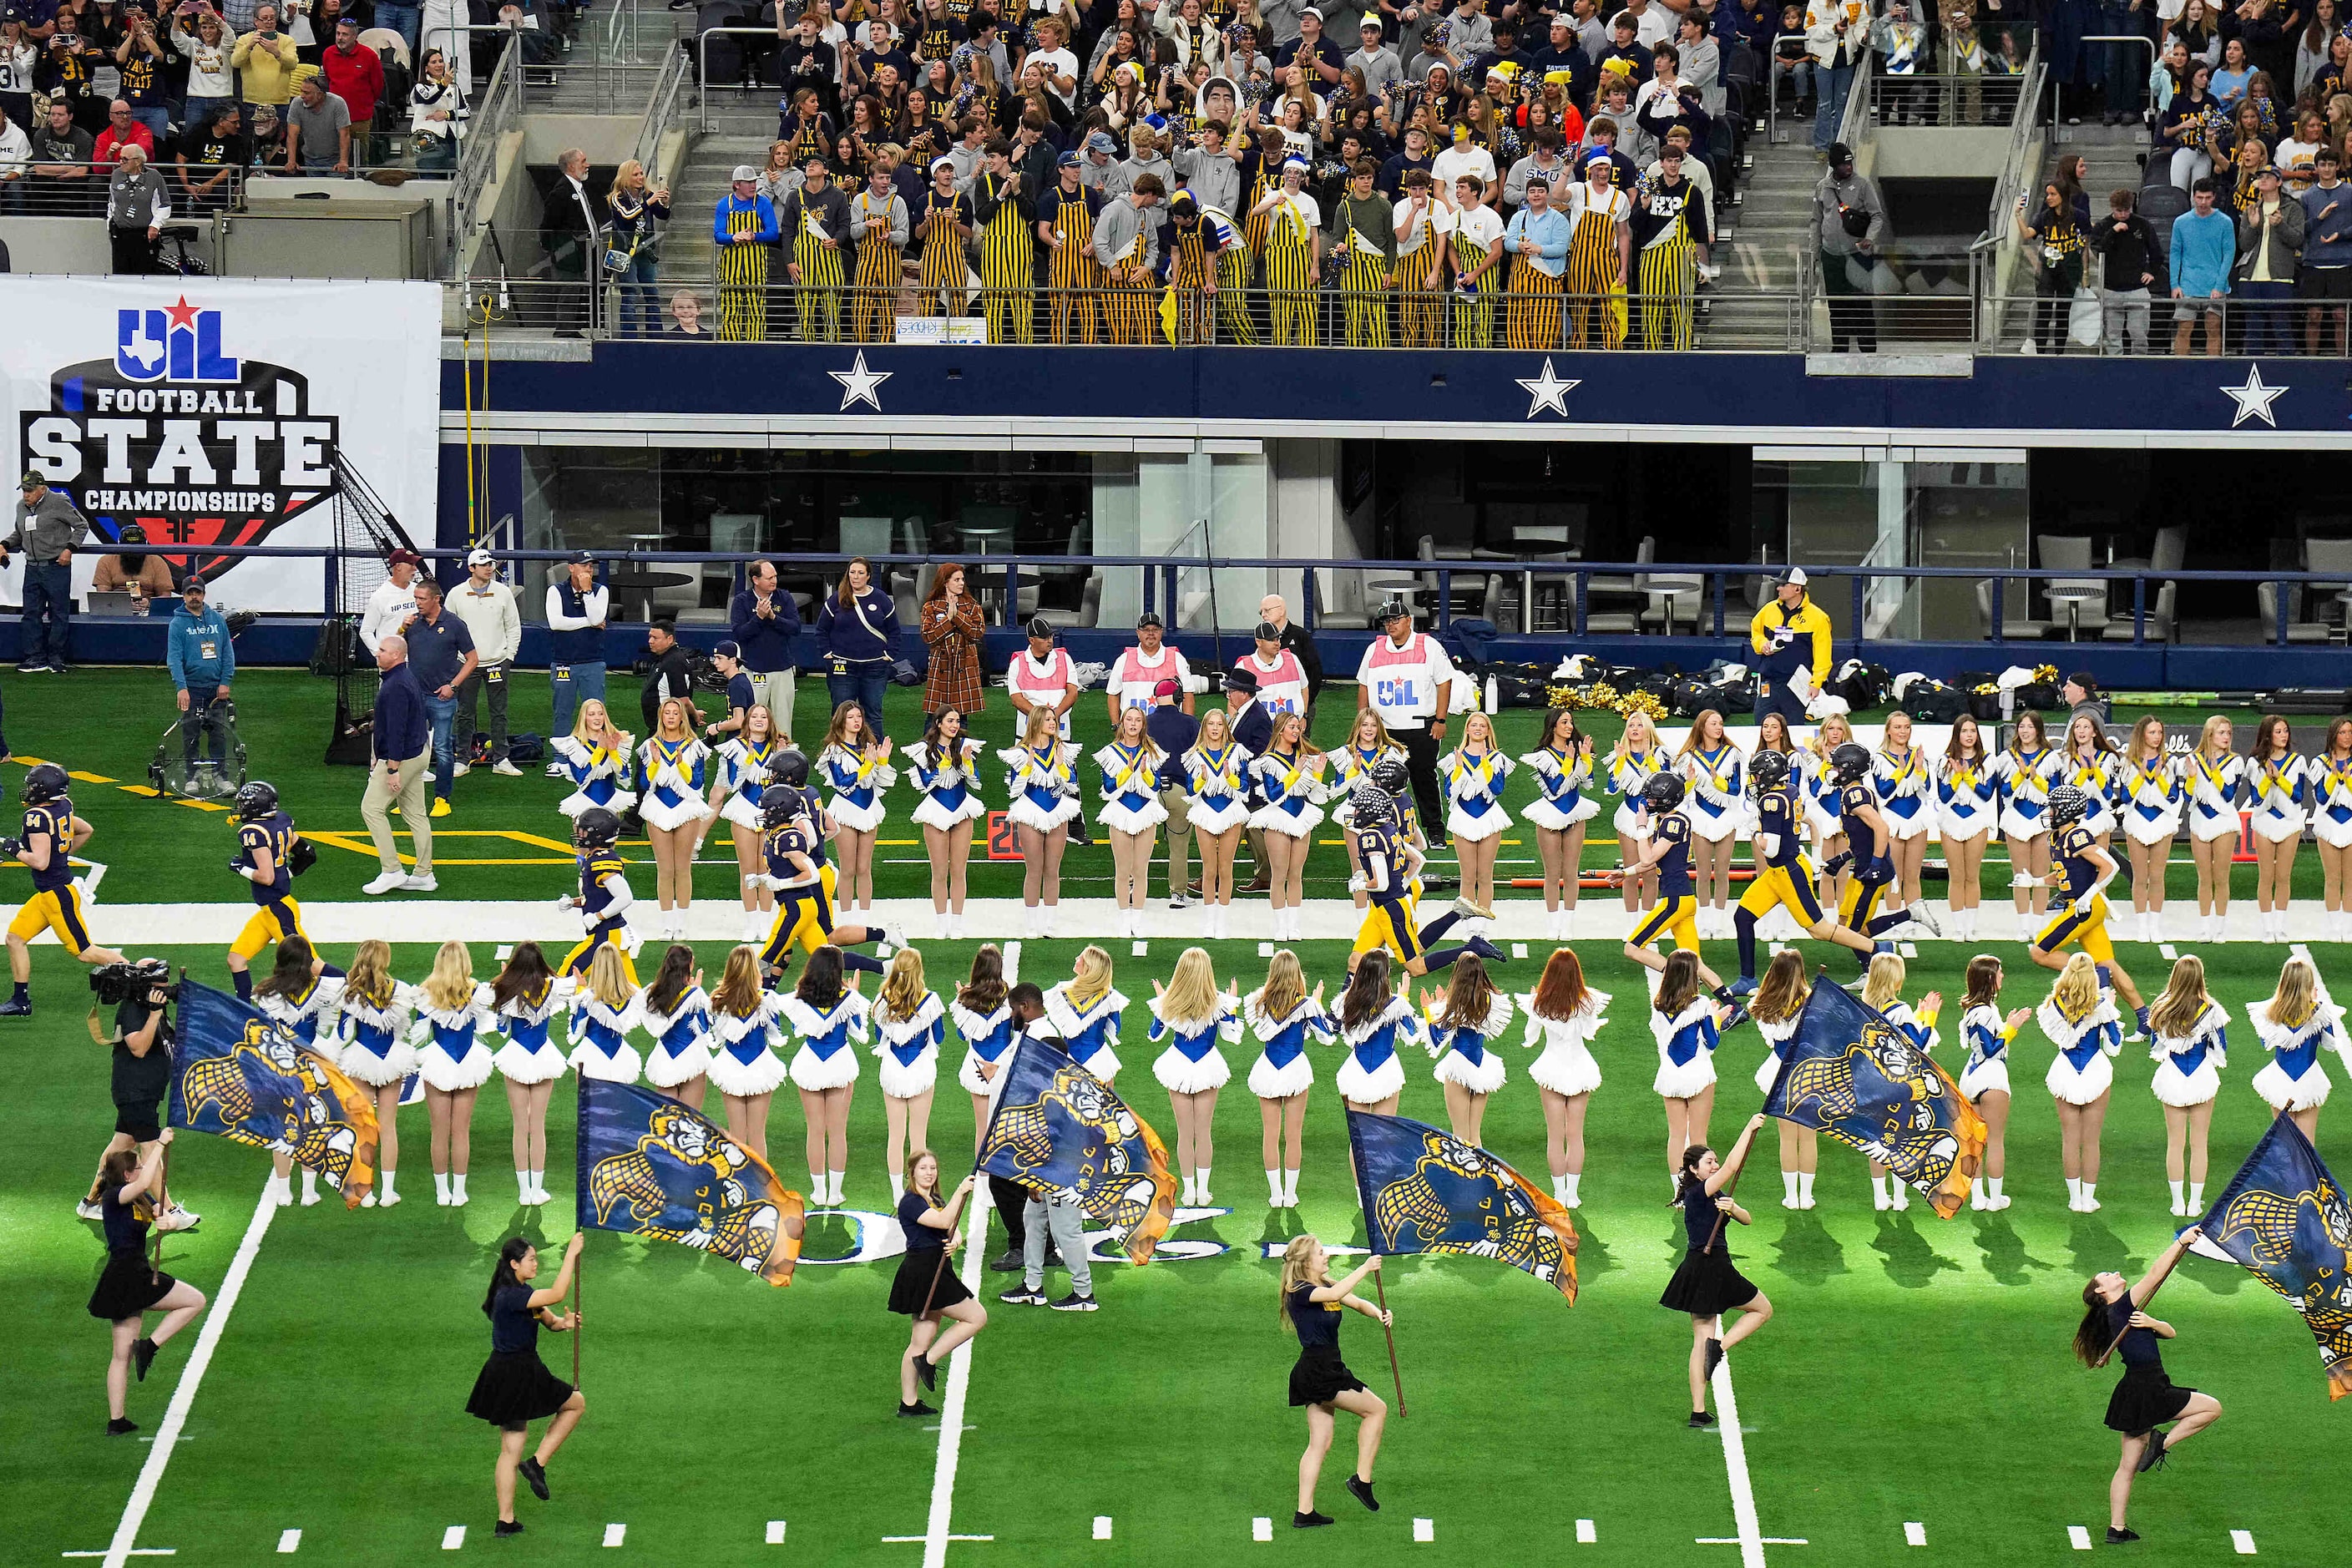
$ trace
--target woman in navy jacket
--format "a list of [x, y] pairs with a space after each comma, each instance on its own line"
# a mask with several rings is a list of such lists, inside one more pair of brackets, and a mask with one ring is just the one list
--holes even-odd
[[843, 702], [856, 700], [869, 715], [879, 715], [895, 661], [899, 656], [899, 626], [895, 600], [875, 582], [869, 564], [864, 557], [852, 558], [839, 584], [823, 604], [815, 627], [831, 703], [837, 710]]

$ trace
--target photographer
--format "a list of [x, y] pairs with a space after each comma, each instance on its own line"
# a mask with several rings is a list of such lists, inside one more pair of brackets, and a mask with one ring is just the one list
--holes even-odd
[[[161, 1137], [163, 1102], [169, 1092], [173, 1073], [172, 1048], [175, 1037], [169, 1008], [177, 993], [164, 960], [152, 958], [109, 965], [91, 973], [92, 988], [98, 998], [89, 1013], [88, 1026], [93, 1042], [111, 1048], [111, 1095], [116, 1113], [115, 1131], [102, 1152], [98, 1173], [77, 1213], [83, 1219], [100, 1219], [100, 1190], [108, 1161], [121, 1151], [138, 1150], [143, 1163]], [[169, 1233], [193, 1228], [201, 1217], [171, 1200], [159, 1181], [154, 1198], [158, 1229]], [[117, 999], [112, 1034], [101, 1032], [100, 1015], [108, 999]]]

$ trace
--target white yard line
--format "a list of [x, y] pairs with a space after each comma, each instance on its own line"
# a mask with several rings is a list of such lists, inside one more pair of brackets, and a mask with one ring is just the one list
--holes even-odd
[[286, 1529], [282, 1531], [277, 1549], [278, 1554], [291, 1554], [299, 1550], [302, 1533], [301, 1529]]
[[765, 1543], [771, 1545], [782, 1545], [785, 1543], [788, 1521], [780, 1520], [767, 1521]]
[[1727, 1354], [1717, 1364], [1711, 1380], [1726, 1463], [1743, 1568], [1765, 1568], [1764, 1544], [1744, 1451], [1744, 1440]]
[[180, 1377], [104, 1559], [103, 1568], [121, 1568], [134, 1552], [136, 1539], [186, 1422], [205, 1374], [277, 1208], [267, 1183], [230, 1266], [207, 1308], [194, 1351]]
[[1579, 1544], [1597, 1544], [1597, 1533], [1594, 1521], [1588, 1519], [1580, 1519], [1575, 1521], [1575, 1539]]
[[[941, 1431], [929, 1507], [922, 1568], [942, 1568], [950, 1542], [954, 1485], [962, 1436], [971, 1363], [976, 1342], [968, 1340], [953, 1353], [949, 1370], [948, 1389], [941, 1411]], [[959, 1273], [966, 1289], [977, 1299], [982, 1283], [987, 1233], [987, 1212], [974, 1205], [967, 1211], [968, 1237]]]
[[2233, 1550], [2238, 1555], [2256, 1555], [2256, 1549], [2252, 1531], [2235, 1528], [2231, 1532]]

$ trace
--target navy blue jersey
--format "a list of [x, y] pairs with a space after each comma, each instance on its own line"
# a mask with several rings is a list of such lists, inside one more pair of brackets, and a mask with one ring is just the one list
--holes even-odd
[[267, 850], [272, 858], [274, 873], [268, 881], [248, 880], [255, 904], [265, 906], [289, 895], [292, 877], [288, 866], [289, 856], [298, 837], [289, 815], [280, 809], [261, 819], [242, 824], [238, 830], [239, 847], [234, 863], [247, 869], [257, 866], [256, 851]]
[[1669, 846], [1667, 851], [1655, 866], [1654, 871], [1659, 879], [1659, 895], [1662, 900], [1690, 896], [1694, 891], [1689, 862], [1690, 823], [1686, 816], [1676, 811], [1664, 815], [1657, 822], [1654, 831], [1654, 841]]
[[39, 891], [56, 891], [68, 887], [73, 879], [68, 853], [74, 808], [68, 799], [61, 797], [47, 803], [27, 805], [24, 811], [21, 837], [28, 848], [37, 837], [46, 837], [49, 842], [48, 866], [32, 870], [34, 887]]
[[1366, 873], [1367, 891], [1375, 898], [1399, 897], [1405, 889], [1405, 880], [1397, 858], [1398, 830], [1391, 824], [1384, 821], [1360, 826], [1353, 830], [1354, 850]]
[[591, 919], [603, 919], [616, 895], [604, 884], [608, 877], [620, 876], [625, 879], [625, 863], [615, 850], [606, 848], [578, 857], [579, 889], [583, 912]]
[[1796, 866], [1801, 851], [1792, 795], [1786, 787], [1768, 791], [1759, 796], [1757, 806], [1758, 818], [1754, 832], [1759, 844], [1766, 835], [1779, 835], [1777, 850], [1769, 857], [1767, 863], [1773, 867], [1790, 868]]
[[1876, 811], [1877, 797], [1867, 783], [1858, 781], [1839, 787], [1839, 803], [1841, 826], [1858, 864], [1867, 864], [1884, 858], [1888, 847], [1862, 815], [1864, 810]]
[[2053, 907], [2073, 902], [2089, 894], [2098, 879], [2097, 871], [2087, 858], [2087, 852], [2096, 847], [2095, 835], [2078, 819], [2057, 830], [2053, 846], [2053, 860], [2055, 881], [2053, 890]]

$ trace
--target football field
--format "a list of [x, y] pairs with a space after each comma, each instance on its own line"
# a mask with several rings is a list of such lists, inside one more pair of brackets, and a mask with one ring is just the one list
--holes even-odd
[[[1268, 1210], [1244, 1044], [1218, 1110], [1213, 1205], [1181, 1211], [1157, 1259], [1137, 1269], [1098, 1237], [1093, 1315], [997, 1305], [1014, 1277], [975, 1271], [991, 1325], [940, 1378], [944, 1419], [895, 1415], [905, 1323], [883, 1306], [897, 1259], [873, 1072], [856, 1091], [845, 1204], [814, 1214], [789, 1289], [679, 1247], [593, 1232], [583, 1272], [584, 1422], [550, 1469], [553, 1501], [520, 1500], [522, 1538], [491, 1540], [493, 1435], [462, 1409], [488, 1341], [480, 1304], [499, 1242], [518, 1232], [557, 1245], [572, 1233], [572, 1089], [560, 1088], [549, 1116], [551, 1205], [516, 1207], [504, 1098], [486, 1088], [473, 1123], [469, 1206], [434, 1206], [423, 1108], [404, 1110], [398, 1208], [259, 1207], [266, 1158], [193, 1133], [175, 1142], [171, 1182], [204, 1225], [164, 1241], [163, 1266], [213, 1300], [131, 1394], [135, 1436], [103, 1436], [106, 1329], [84, 1311], [104, 1253], [95, 1226], [73, 1216], [110, 1126], [107, 1054], [86, 1033], [81, 969], [47, 943], [35, 950], [37, 1016], [0, 1036], [9, 1070], [0, 1200], [11, 1352], [0, 1365], [0, 1471], [8, 1563], [423, 1564], [480, 1552], [544, 1563], [996, 1564], [1393, 1563], [1791, 1565], [2066, 1563], [2102, 1536], [2116, 1440], [2100, 1424], [2115, 1373], [2085, 1372], [2068, 1353], [2084, 1279], [2100, 1268], [2143, 1269], [2170, 1237], [2161, 1120], [2143, 1046], [2118, 1058], [2095, 1215], [2065, 1210], [2054, 1113], [2039, 1083], [2053, 1050], [2030, 1022], [2017, 1042], [2004, 1213], [1874, 1213], [1861, 1156], [1825, 1143], [1815, 1210], [1785, 1211], [1769, 1128], [1738, 1194], [1756, 1218], [1729, 1245], [1777, 1310], [1718, 1375], [1738, 1419], [1705, 1433], [1685, 1427], [1689, 1321], [1656, 1304], [1679, 1254], [1642, 974], [1608, 941], [1579, 942], [1591, 982], [1617, 997], [1593, 1050], [1607, 1079], [1590, 1106], [1576, 1304], [1504, 1265], [1471, 1258], [1393, 1259], [1385, 1273], [1407, 1414], [1390, 1419], [1373, 1516], [1342, 1493], [1354, 1426], [1343, 1420], [1320, 1496], [1336, 1529], [1289, 1531], [1304, 1418], [1286, 1404], [1295, 1342], [1276, 1320], [1276, 1252], [1297, 1231], [1360, 1245], [1332, 1049], [1317, 1049], [1300, 1208]], [[2170, 1567], [2256, 1557], [2316, 1568], [2348, 1561], [2333, 1512], [2335, 1412], [2308, 1331], [2289, 1307], [2237, 1268], [2188, 1258], [2151, 1310], [2179, 1326], [2166, 1364], [2228, 1413], [2135, 1493], [2133, 1558]], [[142, 796], [157, 671], [107, 672], [9, 684], [10, 743], [72, 765], [103, 877], [95, 934], [133, 905], [239, 900], [224, 816]], [[571, 878], [557, 783], [474, 774], [459, 792], [436, 900], [377, 906], [402, 978], [421, 979], [452, 903], [551, 899]], [[244, 739], [322, 854], [299, 893], [343, 920], [374, 863], [357, 819], [358, 772], [323, 769], [322, 684], [266, 671], [240, 682]], [[2247, 1081], [2263, 1059], [2243, 1010], [2271, 992], [2285, 947], [2242, 942], [2200, 950], [2234, 1028], [2211, 1140], [2215, 1194], [2269, 1120]], [[1110, 943], [1129, 1007], [1118, 1089], [1167, 1134], [1141, 1006], [1195, 926], [1155, 900], [1146, 952]], [[1905, 994], [1945, 994], [1943, 1064], [1958, 1068], [1956, 994], [1973, 951], [2005, 958], [2011, 1006], [2047, 991], [2017, 943], [1920, 942]], [[1544, 1185], [1544, 1122], [1514, 1025], [1483, 1142]], [[1745, 1026], [1723, 1040], [1712, 1141], [1725, 1147], [1755, 1107], [1761, 1040]], [[929, 1138], [953, 1177], [974, 1138], [950, 1037]], [[163, 955], [217, 985], [230, 911], [196, 911]], [[1349, 1317], [1341, 1346], [1355, 1373], [1395, 1401], [1377, 1326]], [[803, 1117], [787, 1089], [770, 1120], [772, 1163], [800, 1189]], [[1079, 940], [1020, 942], [1019, 975], [1046, 985], [1068, 974]], [[1210, 942], [1220, 982], [1254, 989], [1266, 968], [1257, 942]], [[1444, 1125], [1442, 1092], [1414, 1052], [1401, 1114]], [[885, 849], [885, 906], [924, 886], [919, 846]], [[943, 994], [965, 973], [977, 942], [918, 942]], [[1346, 942], [1298, 943], [1311, 982], [1339, 988]], [[1071, 853], [1070, 897], [1102, 895], [1108, 851]], [[2168, 966], [2152, 948], [2120, 943], [2120, 956], [2152, 995]], [[974, 897], [1017, 893], [1017, 862], [974, 867]], [[1318, 848], [1318, 897], [1344, 898], [1339, 849]], [[2334, 990], [2352, 989], [2352, 963], [2323, 943], [2314, 954]], [[1353, 695], [1339, 688], [1317, 729], [1336, 744]], [[1497, 978], [1525, 991], [1545, 955], [1540, 944]], [[895, 692], [889, 733], [912, 737], [914, 694]], [[541, 1353], [567, 1379], [572, 1343], [543, 1334]], [[478, 976], [496, 972], [496, 942], [471, 944]], [[1089, 693], [1081, 740], [1099, 742], [1103, 710]], [[1003, 1232], [957, 1259], [981, 1270]]]

